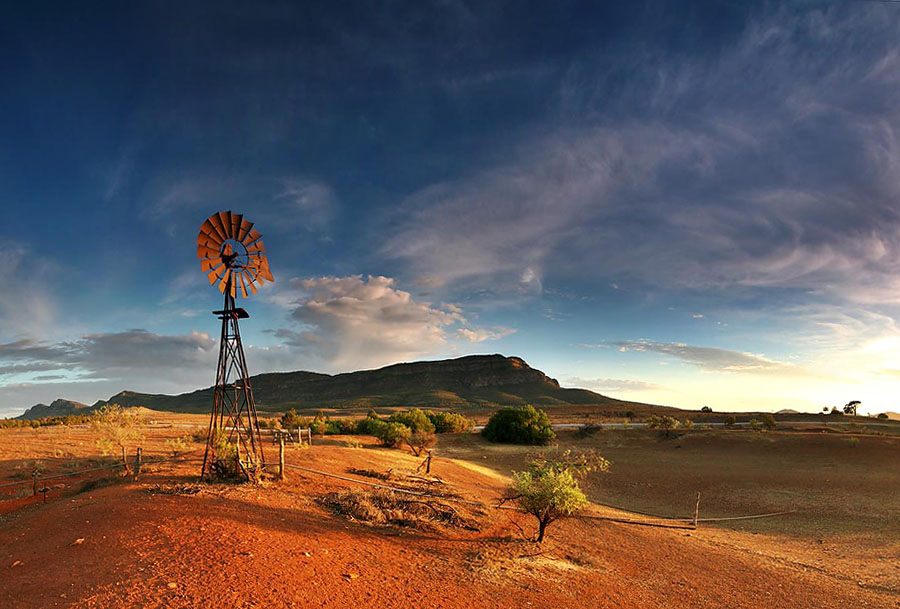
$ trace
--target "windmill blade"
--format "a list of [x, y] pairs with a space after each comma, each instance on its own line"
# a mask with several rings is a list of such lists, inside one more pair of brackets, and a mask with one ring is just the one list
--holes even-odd
[[227, 232], [225, 226], [222, 222], [221, 216], [225, 212], [218, 212], [210, 216], [209, 220], [213, 226], [223, 242], [228, 239]]
[[218, 287], [220, 292], [224, 294], [226, 289], [227, 284], [232, 272], [231, 269], [226, 268], [219, 282]]
[[227, 238], [233, 238], [233, 235], [231, 233], [232, 226], [231, 225], [231, 211], [220, 212], [222, 211], [218, 212], [219, 219], [224, 229]]
[[223, 266], [208, 273], [208, 279], [211, 286], [216, 284], [216, 283], [221, 277], [228, 269]]
[[240, 287], [243, 298], [248, 298], [243, 272], [239, 272], [237, 275], [239, 279], [240, 283]]
[[261, 276], [270, 282], [274, 282], [274, 278], [271, 273], [268, 262], [267, 258], [263, 258], [261, 262], [262, 262], [261, 269]]
[[215, 269], [219, 268], [223, 264], [220, 258], [201, 259], [201, 268], [203, 272], [208, 272]]
[[232, 273], [232, 279], [229, 284], [230, 286], [230, 294], [232, 298], [236, 298], [236, 282], [234, 279], [234, 275], [236, 275], [236, 273]]
[[223, 241], [222, 237], [218, 233], [208, 218], [201, 226], [199, 235], [198, 236], [198, 242], [201, 236], [209, 240], [214, 242], [218, 245]]
[[258, 240], [263, 236], [255, 229], [251, 229], [249, 232], [241, 242], [245, 247], [249, 247], [253, 243]]
[[214, 224], [212, 221], [212, 217], [209, 217], [201, 226], [201, 232], [206, 234], [211, 239], [219, 244], [225, 240], [224, 235]]
[[262, 240], [259, 240], [246, 247], [248, 254], [257, 253], [265, 253], [265, 248]]
[[220, 253], [217, 247], [214, 249], [206, 245], [198, 245], [197, 250], [197, 258], [220, 258]]
[[232, 239], [237, 239], [238, 237], [243, 216], [240, 214], [231, 214], [231, 232], [230, 234]]
[[257, 294], [258, 290], [252, 280], [250, 276], [250, 272], [245, 269], [242, 273], [246, 273], [246, 283], [250, 288], [253, 294]]
[[240, 229], [237, 240], [242, 243], [252, 228], [254, 223], [242, 219]]

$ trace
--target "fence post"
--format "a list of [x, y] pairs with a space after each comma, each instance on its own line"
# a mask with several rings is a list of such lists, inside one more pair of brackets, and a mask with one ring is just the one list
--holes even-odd
[[279, 480], [284, 480], [285, 459], [284, 458], [284, 437], [282, 434], [279, 439], [279, 465], [278, 474]]
[[38, 479], [38, 473], [37, 471], [33, 471], [32, 475], [33, 479], [33, 496], [36, 496], [38, 493], [38, 487], [37, 483]]
[[693, 519], [693, 526], [695, 529], [697, 528], [699, 512], [700, 496], [700, 491], [698, 491], [694, 514]]
[[135, 479], [137, 479], [140, 474], [141, 470], [142, 460], [142, 447], [137, 447], [136, 451], [135, 474]]
[[300, 427], [298, 427], [298, 444], [302, 449], [302, 441], [303, 443], [302, 436], [302, 428]]
[[430, 470], [431, 464], [432, 455], [431, 451], [429, 451], [427, 456], [426, 465], [426, 474], [430, 474]]

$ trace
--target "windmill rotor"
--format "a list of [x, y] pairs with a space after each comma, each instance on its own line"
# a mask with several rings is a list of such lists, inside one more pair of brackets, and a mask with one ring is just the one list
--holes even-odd
[[201, 262], [201, 269], [206, 274], [211, 286], [216, 286], [224, 294], [227, 290], [234, 299], [239, 293], [244, 299], [257, 292], [261, 284], [275, 281], [270, 270], [262, 236], [254, 227], [253, 223], [245, 219], [242, 214], [235, 214], [230, 211], [221, 211], [213, 214], [202, 223], [197, 239], [197, 257]]

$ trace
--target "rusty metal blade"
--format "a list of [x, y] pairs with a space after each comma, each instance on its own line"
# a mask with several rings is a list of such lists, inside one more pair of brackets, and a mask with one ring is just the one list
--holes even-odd
[[210, 216], [209, 219], [210, 222], [215, 229], [221, 240], [223, 242], [228, 239], [227, 233], [221, 219], [221, 215], [225, 212], [217, 212]]
[[[206, 236], [209, 240], [214, 241], [217, 245], [224, 241], [208, 218], [200, 227], [200, 233]], [[199, 242], [199, 235], [198, 240]]]
[[244, 246], [249, 247], [253, 243], [261, 238], [263, 236], [254, 228], [249, 231], [249, 232], [241, 242]]
[[218, 212], [219, 219], [224, 229], [225, 234], [227, 238], [232, 238], [231, 229], [231, 212], [227, 211], [223, 212]]
[[210, 258], [201, 260], [201, 268], [203, 272], [208, 272], [212, 270], [216, 269], [222, 265], [222, 262], [220, 258]]
[[220, 229], [216, 227], [212, 220], [213, 216], [204, 221], [201, 227], [201, 231], [205, 233], [212, 239], [218, 243], [221, 243], [224, 239]]
[[242, 243], [249, 232], [253, 227], [253, 223], [242, 219], [240, 230], [237, 239], [239, 241]]
[[248, 298], [243, 271], [242, 271], [237, 274], [240, 282], [240, 287], [243, 298]]
[[220, 268], [216, 269], [209, 272], [208, 278], [210, 285], [214, 285], [220, 279], [222, 275], [227, 269], [223, 266]]
[[250, 288], [253, 294], [257, 294], [258, 290], [254, 283], [252, 279], [250, 279], [250, 275], [249, 271], [244, 271], [248, 274], [247, 284]]
[[230, 234], [232, 239], [237, 239], [239, 234], [243, 216], [240, 214], [231, 214], [231, 232]]
[[246, 247], [248, 254], [255, 253], [265, 253], [265, 248], [262, 240], [259, 240]]
[[226, 287], [228, 279], [231, 274], [231, 269], [226, 268], [219, 282], [218, 287], [220, 292], [224, 294]]
[[205, 245], [198, 245], [197, 250], [197, 258], [216, 258], [220, 256], [218, 248], [213, 249]]

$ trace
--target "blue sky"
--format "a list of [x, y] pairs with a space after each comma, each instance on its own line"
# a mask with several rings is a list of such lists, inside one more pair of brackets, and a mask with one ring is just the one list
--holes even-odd
[[15, 414], [34, 403], [62, 397], [91, 402], [119, 391], [174, 392], [210, 385], [214, 379], [219, 294], [207, 285], [192, 247], [200, 222], [220, 208], [244, 213], [263, 233], [276, 281], [246, 305], [253, 317], [243, 325], [251, 372], [303, 369], [338, 372], [411, 360], [496, 352], [520, 356], [570, 386], [583, 386], [617, 397], [693, 408], [814, 410], [860, 398], [864, 411], [895, 410], [900, 368], [900, 4], [873, 2], [754, 2], [602, 3], [228, 3], [27, 3], [5, 8], [0, 27], [0, 194], [4, 211], [0, 234], [0, 414]]

